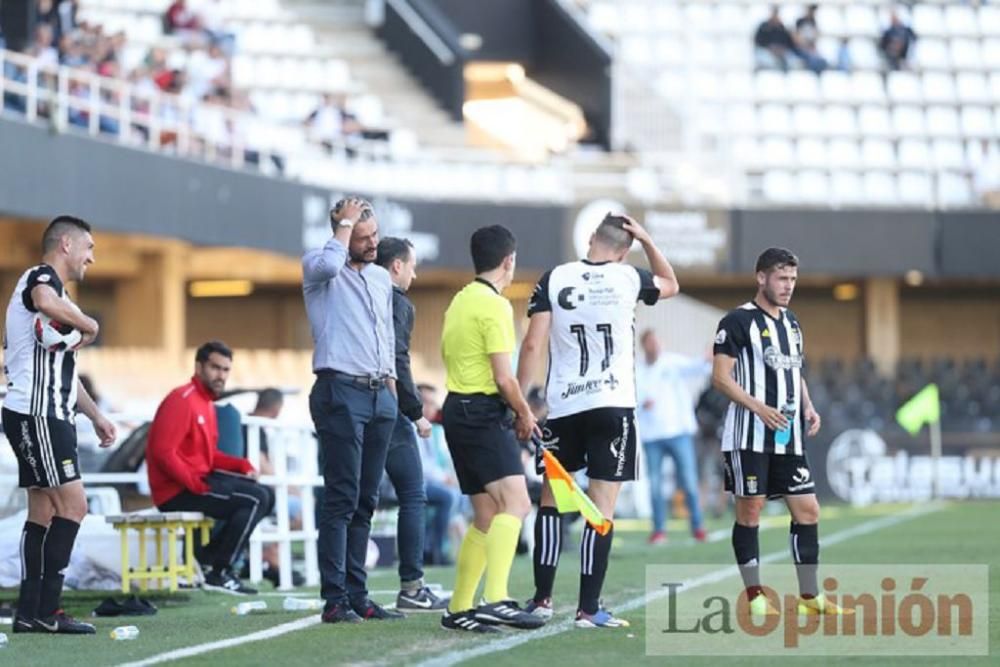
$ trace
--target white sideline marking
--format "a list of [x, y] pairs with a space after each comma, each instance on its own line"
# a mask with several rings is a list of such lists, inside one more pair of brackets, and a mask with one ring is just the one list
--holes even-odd
[[[124, 663], [118, 667], [144, 667], [198, 655], [221, 649], [242, 645], [276, 637], [321, 623], [321, 615], [314, 615], [250, 634], [169, 651], [136, 662]], [[448, 667], [473, 658], [507, 650], [529, 642], [562, 633], [574, 627], [572, 620], [566, 620], [529, 633], [521, 633], [473, 648], [430, 658], [420, 663], [416, 667]], [[901, 513], [874, 519], [824, 537], [820, 543], [826, 547], [937, 511], [944, 507], [944, 503], [936, 502], [915, 506]], [[686, 590], [737, 575], [739, 571], [734, 564], [683, 583]], [[669, 591], [658, 592], [637, 597], [616, 606], [618, 610], [627, 611], [645, 606], [651, 601], [666, 595]], [[786, 549], [767, 554], [760, 559], [761, 563], [772, 562], [788, 555]]]
[[[547, 625], [541, 629], [517, 634], [472, 648], [429, 658], [417, 664], [417, 667], [450, 667], [470, 659], [508, 650], [529, 642], [546, 638], [574, 629], [573, 620], [566, 620], [553, 625]], [[865, 522], [822, 538], [822, 546], [830, 546], [937, 511], [944, 507], [944, 503], [935, 502], [916, 506], [898, 514], [882, 517]], [[685, 591], [702, 585], [739, 575], [735, 564], [685, 582]], [[659, 590], [654, 593], [642, 595], [615, 606], [617, 610], [625, 612], [645, 606], [652, 601], [666, 596], [670, 591]], [[770, 553], [760, 558], [761, 563], [776, 561], [788, 555], [787, 549]]]
[[118, 667], [143, 667], [202, 654], [217, 650], [264, 640], [279, 636], [321, 623], [321, 616], [317, 614], [291, 622], [283, 624], [264, 630], [245, 635], [174, 650], [163, 653], [138, 661], [123, 664]]

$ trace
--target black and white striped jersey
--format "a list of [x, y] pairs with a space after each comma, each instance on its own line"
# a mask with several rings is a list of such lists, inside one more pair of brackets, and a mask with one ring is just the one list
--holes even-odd
[[37, 342], [33, 328], [37, 311], [32, 300], [32, 290], [39, 285], [50, 285], [62, 299], [71, 301], [56, 271], [45, 263], [26, 270], [17, 283], [6, 312], [4, 339], [4, 370], [7, 380], [7, 395], [3, 403], [6, 409], [26, 415], [54, 418], [74, 422], [77, 397], [77, 375], [76, 354], [75, 350], [47, 351]]
[[750, 395], [777, 409], [794, 409], [791, 431], [786, 437], [776, 438], [775, 431], [766, 427], [762, 420], [749, 410], [735, 403], [730, 404], [727, 411], [722, 439], [722, 451], [744, 450], [780, 454], [803, 454], [803, 421], [801, 416], [803, 349], [803, 336], [799, 322], [791, 310], [781, 309], [779, 318], [775, 319], [751, 301], [728, 313], [720, 322], [715, 339], [714, 354], [723, 354], [735, 359], [734, 376], [738, 384]]

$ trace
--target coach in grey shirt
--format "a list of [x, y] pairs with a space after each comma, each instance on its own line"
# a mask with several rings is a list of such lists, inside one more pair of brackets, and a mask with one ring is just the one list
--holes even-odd
[[360, 198], [339, 201], [331, 213], [333, 236], [321, 249], [308, 251], [303, 258], [304, 298], [315, 346], [312, 366], [317, 378], [310, 395], [310, 410], [320, 442], [320, 454], [325, 486], [321, 507], [318, 551], [321, 574], [321, 595], [326, 603], [322, 617], [324, 622], [359, 622], [366, 619], [403, 618], [401, 613], [385, 609], [369, 599], [364, 568], [372, 514], [376, 508], [388, 447], [397, 413], [391, 279], [387, 271], [375, 263], [379, 229], [371, 205]]

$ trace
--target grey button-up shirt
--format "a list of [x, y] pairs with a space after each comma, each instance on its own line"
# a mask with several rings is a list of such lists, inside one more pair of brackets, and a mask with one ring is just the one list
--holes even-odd
[[389, 273], [377, 264], [367, 264], [359, 271], [348, 265], [348, 249], [335, 238], [331, 238], [323, 248], [309, 251], [303, 257], [303, 288], [305, 304], [314, 342], [313, 370], [328, 369], [355, 375], [375, 375], [396, 377], [394, 352], [395, 342], [393, 324], [392, 285]]

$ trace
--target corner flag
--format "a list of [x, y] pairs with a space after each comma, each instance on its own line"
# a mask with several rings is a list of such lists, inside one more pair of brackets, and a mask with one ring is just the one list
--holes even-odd
[[899, 424], [912, 435], [916, 435], [924, 425], [938, 422], [940, 418], [940, 399], [937, 384], [930, 383], [915, 395], [896, 412], [896, 419]]
[[572, 477], [555, 457], [536, 438], [532, 438], [532, 442], [541, 453], [547, 478], [555, 500], [559, 513], [579, 512], [598, 534], [605, 535], [612, 529], [612, 522], [604, 517], [592, 500], [577, 486]]

